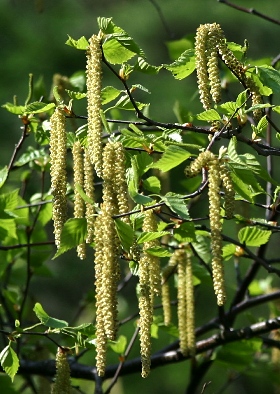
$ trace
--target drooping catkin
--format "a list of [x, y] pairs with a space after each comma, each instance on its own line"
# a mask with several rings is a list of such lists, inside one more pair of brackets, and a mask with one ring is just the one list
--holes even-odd
[[171, 312], [171, 305], [170, 298], [169, 285], [168, 280], [172, 273], [175, 271], [177, 264], [176, 254], [174, 252], [169, 260], [168, 265], [163, 269], [162, 274], [162, 286], [161, 293], [163, 310], [164, 322], [165, 325], [169, 325], [171, 322], [172, 313]]
[[[241, 63], [235, 56], [228, 46], [224, 33], [219, 24], [215, 23], [209, 24], [200, 25], [196, 32], [195, 43], [196, 66], [198, 86], [200, 100], [205, 110], [211, 109], [211, 97], [216, 104], [221, 100], [221, 85], [218, 64], [218, 54], [222, 60], [231, 71], [242, 83], [250, 91], [252, 98], [252, 105], [262, 104], [262, 98], [259, 89], [250, 75], [246, 75], [246, 70]], [[255, 119], [259, 120], [262, 115], [262, 109], [254, 109], [253, 114]]]
[[188, 353], [188, 343], [186, 321], [187, 314], [186, 303], [186, 255], [185, 250], [181, 249], [177, 249], [174, 253], [176, 257], [178, 264], [177, 272], [178, 276], [178, 291], [177, 296], [178, 304], [177, 308], [178, 320], [179, 339], [180, 345], [180, 350], [185, 357]]
[[96, 172], [99, 177], [102, 175], [102, 123], [100, 115], [101, 103], [101, 91], [102, 69], [102, 57], [101, 42], [99, 36], [93, 35], [89, 40], [89, 46], [87, 50], [87, 58], [86, 73], [87, 77], [86, 81], [87, 89], [87, 95], [88, 131], [88, 150], [91, 162], [94, 166]]
[[[140, 317], [139, 321], [140, 333], [140, 352], [142, 364], [142, 376], [143, 378], [147, 377], [150, 371], [151, 343], [151, 337], [150, 332], [153, 319], [153, 304], [155, 295], [160, 295], [161, 287], [161, 282], [159, 258], [148, 253], [146, 250], [157, 245], [159, 241], [152, 241], [144, 242], [142, 255], [139, 262], [139, 285], [140, 289], [139, 302], [139, 313]], [[152, 232], [157, 231], [157, 224], [152, 210], [147, 210], [144, 212], [143, 231], [146, 232]]]
[[187, 341], [187, 346], [188, 352], [192, 357], [195, 353], [195, 310], [194, 289], [193, 282], [192, 267], [192, 263], [190, 254], [186, 251], [186, 319]]
[[50, 161], [51, 167], [50, 171], [51, 179], [51, 186], [53, 197], [52, 219], [53, 219], [54, 226], [55, 244], [59, 249], [62, 229], [67, 215], [67, 201], [66, 196], [67, 186], [66, 163], [67, 152], [66, 147], [65, 117], [62, 111], [57, 107], [50, 119], [51, 128], [50, 131]]
[[72, 392], [71, 382], [70, 375], [70, 368], [67, 359], [68, 350], [62, 349], [63, 348], [58, 348], [56, 358], [56, 372], [55, 381], [52, 387], [51, 394], [71, 394]]
[[208, 173], [209, 187], [208, 191], [209, 201], [209, 212], [211, 236], [212, 260], [213, 283], [214, 289], [217, 299], [217, 304], [220, 306], [224, 304], [226, 299], [224, 280], [224, 272], [222, 258], [222, 231], [221, 212], [220, 214], [221, 207], [220, 186], [221, 188], [220, 161], [211, 151], [205, 151], [200, 154], [190, 166], [185, 169], [186, 176], [194, 176], [204, 167], [208, 167]]
[[[74, 183], [74, 218], [85, 218], [85, 204], [83, 199], [77, 188], [78, 184], [83, 190], [84, 184], [84, 167], [83, 152], [82, 147], [79, 141], [75, 141], [73, 145], [72, 153], [73, 157], [73, 161]], [[77, 254], [80, 259], [85, 259], [86, 255], [86, 249], [84, 241], [83, 243], [77, 246]]]
[[91, 244], [94, 238], [94, 230], [95, 214], [94, 199], [95, 198], [94, 191], [94, 171], [93, 166], [90, 161], [88, 150], [89, 149], [85, 149], [84, 152], [84, 189], [86, 196], [92, 201], [90, 202], [86, 201], [85, 204], [86, 208], [85, 215], [87, 222], [87, 232], [86, 243]]
[[232, 218], [234, 213], [235, 199], [234, 200], [235, 194], [234, 187], [230, 174], [230, 172], [226, 164], [223, 160], [219, 160], [221, 161], [220, 168], [220, 175], [222, 182], [224, 190], [225, 196], [224, 195], [225, 207], [224, 205], [225, 210], [225, 214], [228, 219]]

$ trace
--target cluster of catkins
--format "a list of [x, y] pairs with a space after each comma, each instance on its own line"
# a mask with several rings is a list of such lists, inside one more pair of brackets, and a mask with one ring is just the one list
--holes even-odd
[[[218, 63], [219, 56], [225, 64], [240, 81], [250, 91], [253, 105], [262, 104], [262, 98], [259, 89], [253, 80], [252, 77], [246, 74], [246, 69], [240, 61], [234, 56], [233, 52], [229, 49], [225, 38], [224, 33], [219, 24], [218, 23], [200, 25], [197, 31], [195, 39], [196, 68], [200, 100], [204, 108], [207, 110], [211, 108], [211, 98], [215, 104], [221, 100], [221, 86]], [[253, 113], [255, 118], [258, 119], [262, 116], [262, 112], [260, 109], [256, 109]]]
[[221, 205], [221, 188], [223, 185], [225, 196], [225, 215], [229, 218], [233, 217], [234, 205], [234, 196], [235, 194], [233, 185], [228, 168], [224, 159], [220, 159], [210, 151], [206, 151], [199, 154], [199, 155], [185, 170], [185, 174], [189, 177], [195, 176], [204, 168], [208, 169], [209, 192], [208, 190], [209, 200], [209, 212], [211, 236], [212, 260], [213, 281], [215, 293], [217, 297], [217, 304], [221, 307], [225, 302], [226, 296], [224, 282], [224, 273], [222, 259], [222, 228]]

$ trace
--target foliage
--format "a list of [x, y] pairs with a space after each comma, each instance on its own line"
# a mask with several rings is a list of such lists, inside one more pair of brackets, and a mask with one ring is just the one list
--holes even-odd
[[[190, 120], [184, 124], [180, 113], [176, 122], [165, 122], [149, 117], [149, 88], [142, 85], [141, 78], [145, 74], [155, 78], [161, 73], [170, 73], [177, 81], [189, 78], [200, 66], [193, 38], [184, 38], [180, 52], [169, 64], [151, 65], [144, 52], [129, 34], [113, 22], [112, 18], [98, 17], [98, 37], [102, 51], [102, 67], [108, 69], [115, 79], [115, 86], [107, 85], [104, 77], [100, 94], [101, 107], [97, 112], [101, 125], [101, 149], [107, 144], [114, 144], [115, 154], [108, 179], [105, 166], [98, 176], [90, 180], [95, 191], [94, 199], [83, 184], [74, 183], [72, 149], [77, 142], [85, 153], [89, 146], [87, 118], [89, 114], [88, 90], [89, 71], [78, 72], [71, 76], [58, 76], [52, 99], [35, 97], [33, 78], [30, 74], [27, 98], [24, 104], [6, 103], [1, 106], [21, 120], [22, 132], [8, 165], [0, 169], [1, 302], [0, 331], [2, 335], [0, 361], [3, 370], [14, 383], [24, 381], [31, 391], [41, 390], [40, 381], [32, 382], [27, 376], [38, 375], [55, 378], [55, 356], [59, 347], [64, 356], [71, 352], [69, 362], [72, 379], [95, 381], [95, 393], [103, 393], [103, 381], [113, 378], [104, 393], [110, 392], [120, 376], [141, 371], [141, 360], [131, 353], [140, 331], [141, 351], [143, 353], [143, 321], [149, 326], [144, 335], [152, 335], [153, 341], [145, 356], [143, 377], [156, 367], [191, 359], [193, 364], [186, 392], [203, 392], [206, 388], [204, 377], [211, 365], [220, 365], [240, 376], [261, 371], [264, 365], [272, 381], [276, 382], [279, 369], [279, 321], [276, 301], [280, 298], [277, 246], [279, 231], [279, 179], [273, 159], [280, 155], [280, 150], [275, 146], [280, 132], [277, 124], [280, 108], [274, 97], [279, 91], [280, 74], [278, 68], [279, 57], [270, 64], [260, 64], [258, 59], [247, 64], [245, 53], [246, 48], [230, 42], [219, 59], [223, 81], [222, 102], [196, 114], [182, 114]], [[31, 282], [40, 276], [47, 277], [53, 275], [47, 264], [52, 260], [57, 265], [60, 256], [66, 256], [76, 248], [80, 258], [94, 250], [96, 262], [96, 283], [84, 297], [84, 302], [73, 322], [51, 317], [40, 302], [32, 297]], [[179, 263], [173, 260], [176, 251], [183, 249], [191, 260], [194, 291], [197, 308], [202, 307], [200, 297], [208, 302], [206, 318], [195, 325], [196, 349], [182, 351], [180, 300], [177, 315], [166, 324], [166, 300], [158, 288], [170, 284], [171, 301], [167, 298], [167, 304], [177, 305], [177, 295], [182, 289], [182, 273]], [[118, 336], [106, 334], [105, 347], [110, 361], [104, 370], [100, 366], [100, 325], [106, 318], [105, 312], [100, 316], [102, 292], [98, 270], [106, 271], [106, 251], [110, 256], [116, 252], [115, 261], [120, 267], [120, 272], [111, 272], [110, 280], [118, 279], [117, 283], [106, 282], [107, 288], [115, 287], [120, 299], [125, 300], [125, 286], [140, 281], [132, 290], [139, 299], [140, 317], [136, 303], [127, 301], [126, 316], [118, 317]], [[53, 127], [51, 123], [55, 110], [66, 119], [67, 177], [67, 194], [68, 216], [63, 222], [57, 251], [52, 233], [53, 202], [56, 198], [53, 182], [53, 159], [56, 147], [52, 140]], [[153, 313], [145, 320], [143, 312], [146, 266], [151, 261], [150, 271], [159, 263], [161, 273], [160, 280], [152, 285], [146, 301], [150, 303], [147, 311]], [[66, 45], [89, 54], [92, 39], [83, 37], [76, 40], [69, 35]], [[227, 301], [216, 304], [213, 288], [219, 282], [227, 294]], [[210, 48], [206, 45], [207, 90], [212, 83]], [[87, 107], [87, 116], [76, 114], [76, 106], [80, 99]], [[103, 231], [94, 228], [95, 238], [89, 237], [93, 219]], [[126, 150], [122, 162], [117, 161], [117, 147]], [[126, 209], [120, 195], [125, 187], [128, 196]], [[169, 51], [178, 52], [178, 42], [169, 42]], [[87, 322], [82, 312], [86, 309], [94, 311]], [[81, 217], [76, 214], [77, 199], [83, 208]], [[147, 223], [147, 211], [153, 213], [154, 224]], [[36, 179], [35, 189], [25, 187], [32, 178]], [[34, 139], [26, 149], [24, 143], [29, 135]], [[90, 356], [87, 364], [79, 361], [85, 354]], [[225, 271], [225, 278], [216, 277], [218, 259], [220, 276]], [[92, 353], [97, 361], [97, 371], [92, 366]], [[232, 196], [235, 201], [234, 214], [228, 212], [233, 206]], [[0, 378], [8, 385], [4, 373]], [[130, 85], [131, 78], [140, 80]], [[157, 274], [152, 271], [149, 282]], [[109, 294], [105, 301], [115, 298]], [[183, 313], [187, 320], [189, 309]], [[12, 383], [8, 389], [14, 393]]]

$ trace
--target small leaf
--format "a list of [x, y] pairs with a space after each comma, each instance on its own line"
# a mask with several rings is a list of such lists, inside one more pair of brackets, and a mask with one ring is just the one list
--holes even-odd
[[68, 35], [68, 39], [65, 44], [80, 50], [86, 50], [88, 48], [89, 44], [86, 38], [83, 36], [77, 40], [73, 39], [72, 37]]
[[65, 223], [62, 231], [61, 238], [60, 246], [58, 250], [53, 259], [59, 256], [69, 250], [76, 247], [84, 241], [86, 236], [87, 224], [85, 218], [71, 218]]
[[106, 87], [102, 89], [101, 95], [102, 103], [103, 105], [108, 103], [110, 102], [116, 98], [120, 95], [121, 91], [117, 89], [112, 86], [106, 86]]
[[201, 113], [196, 115], [196, 118], [199, 120], [208, 121], [212, 121], [221, 120], [221, 118], [219, 114], [216, 110], [212, 109], [204, 111]]
[[137, 243], [140, 244], [145, 242], [149, 242], [159, 238], [165, 235], [171, 234], [167, 231], [161, 231], [159, 232], [142, 232], [137, 239]]
[[180, 195], [173, 195], [172, 193], [168, 193], [164, 196], [161, 196], [163, 202], [175, 213], [181, 218], [186, 220], [190, 219], [189, 213], [186, 205], [184, 200], [182, 199]]
[[168, 250], [164, 248], [159, 246], [154, 246], [156, 247], [150, 247], [152, 248], [145, 249], [145, 253], [146, 252], [154, 256], [159, 257], [171, 257], [172, 255], [172, 253], [168, 251]]
[[267, 87], [271, 88], [274, 93], [279, 93], [280, 91], [280, 72], [274, 68], [270, 66], [260, 66], [256, 67], [256, 71], [264, 85], [269, 86]]
[[130, 50], [121, 44], [119, 40], [113, 38], [108, 40], [104, 43], [102, 47], [103, 49], [104, 55], [107, 61], [112, 64], [121, 64], [126, 62], [130, 59], [136, 55], [136, 53], [135, 52]]
[[6, 165], [5, 167], [3, 167], [0, 171], [0, 188], [4, 185], [8, 176], [8, 169]]
[[143, 181], [143, 187], [147, 190], [151, 191], [153, 193], [160, 193], [161, 186], [160, 181], [156, 176], [152, 176], [144, 180]]
[[223, 250], [223, 260], [226, 261], [228, 260], [235, 254], [236, 250], [236, 246], [233, 244], [228, 244], [224, 246], [222, 250]]
[[146, 74], [152, 75], [157, 74], [162, 67], [163, 66], [154, 66], [147, 63], [145, 59], [141, 57], [138, 57], [136, 65], [134, 66], [134, 70], [136, 71], [140, 71]]
[[46, 112], [55, 107], [55, 104], [53, 103], [48, 103], [48, 104], [41, 102], [34, 102], [26, 106], [25, 111], [26, 114], [30, 114], [41, 113]]
[[125, 351], [127, 344], [127, 339], [124, 335], [120, 335], [117, 340], [117, 341], [108, 343], [110, 347], [115, 353], [119, 354], [123, 354]]
[[13, 349], [12, 350], [11, 344], [9, 344], [1, 351], [0, 358], [1, 365], [3, 369], [11, 379], [13, 381], [19, 367], [19, 360], [17, 355]]
[[7, 103], [1, 106], [6, 109], [8, 111], [14, 114], [19, 115], [23, 115], [23, 114], [25, 110], [25, 106], [18, 106], [11, 103]]
[[79, 100], [84, 98], [88, 95], [85, 93], [72, 91], [67, 89], [65, 89], [65, 90], [71, 99], [74, 99]]
[[149, 167], [153, 168], [157, 168], [164, 172], [168, 171], [173, 168], [177, 166], [186, 160], [191, 156], [191, 153], [180, 147], [175, 145], [171, 145], [167, 147], [167, 148], [160, 159]]
[[124, 222], [120, 219], [115, 219], [114, 221], [119, 238], [124, 249], [125, 250], [128, 252], [130, 249], [133, 243], [134, 239], [134, 232], [131, 226]]
[[33, 309], [37, 317], [43, 325], [52, 328], [60, 329], [68, 326], [68, 323], [65, 321], [53, 318], [48, 315], [44, 310], [41, 304], [40, 303], [36, 303]]
[[171, 71], [174, 77], [175, 78], [180, 80], [185, 78], [189, 76], [195, 69], [195, 54], [193, 49], [187, 49], [187, 50], [183, 52], [177, 60], [173, 63], [169, 65], [163, 65], [167, 70]]
[[265, 230], [255, 227], [248, 226], [241, 229], [238, 234], [239, 241], [247, 246], [259, 246], [267, 243], [272, 233], [272, 232], [268, 230]]

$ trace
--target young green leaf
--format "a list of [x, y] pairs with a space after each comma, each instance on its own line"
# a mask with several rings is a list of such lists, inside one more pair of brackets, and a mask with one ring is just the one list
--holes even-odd
[[71, 99], [74, 99], [79, 100], [84, 98], [88, 95], [85, 93], [72, 91], [67, 89], [65, 89], [65, 90]]
[[187, 50], [183, 52], [179, 58], [176, 61], [169, 65], [166, 64], [162, 66], [170, 71], [173, 75], [175, 79], [179, 79], [180, 80], [185, 78], [189, 76], [195, 69], [195, 57], [194, 50], [192, 49], [187, 49]]
[[4, 185], [8, 176], [8, 168], [9, 167], [5, 166], [0, 170], [0, 188]]
[[1, 352], [0, 355], [0, 359], [1, 365], [3, 369], [11, 379], [13, 381], [19, 367], [19, 360], [17, 355], [13, 349], [12, 350], [11, 343], [5, 347]]
[[86, 236], [87, 226], [85, 218], [71, 218], [65, 223], [62, 231], [61, 238], [60, 246], [58, 250], [53, 259], [59, 256], [69, 250], [76, 247], [84, 241]]
[[247, 246], [259, 246], [267, 243], [272, 233], [272, 232], [268, 230], [264, 230], [257, 227], [254, 227], [248, 226], [241, 229], [238, 234], [239, 241]]
[[65, 44], [75, 48], [76, 49], [82, 50], [86, 50], [88, 48], [89, 44], [86, 38], [83, 36], [77, 40], [73, 39], [72, 37], [68, 35], [68, 39], [65, 43]]
[[181, 198], [182, 196], [170, 193], [168, 193], [164, 196], [161, 196], [163, 202], [175, 213], [181, 218], [186, 220], [190, 219], [189, 213], [186, 205], [185, 201]]
[[219, 114], [216, 110], [212, 109], [208, 109], [210, 110], [203, 111], [202, 113], [196, 115], [196, 117], [198, 120], [207, 121], [212, 121], [221, 120], [221, 118]]
[[172, 255], [172, 253], [168, 251], [168, 250], [164, 248], [159, 246], [154, 246], [156, 247], [150, 247], [152, 248], [145, 249], [145, 253], [146, 252], [154, 256], [159, 257], [171, 257]]
[[102, 89], [101, 95], [102, 103], [103, 105], [108, 103], [115, 99], [116, 98], [121, 94], [121, 91], [117, 89], [112, 86], [106, 86], [106, 87]]
[[256, 67], [256, 71], [259, 76], [260, 79], [263, 83], [265, 85], [272, 89], [273, 93], [279, 93], [280, 91], [280, 72], [271, 66], [263, 65], [265, 66], [260, 66]]
[[146, 74], [153, 75], [158, 73], [162, 67], [163, 66], [154, 66], [149, 64], [144, 58], [140, 57], [138, 57], [137, 61], [134, 67], [134, 70], [142, 72]]
[[45, 311], [40, 303], [36, 303], [33, 309], [37, 317], [43, 325], [48, 326], [46, 327], [60, 329], [68, 326], [68, 323], [65, 321], [50, 317]]
[[153, 193], [160, 193], [161, 187], [160, 180], [155, 176], [151, 176], [144, 180], [143, 181], [143, 187], [147, 190], [152, 192]]
[[120, 219], [115, 219], [115, 224], [118, 236], [124, 249], [124, 250], [128, 252], [132, 245], [134, 240], [134, 232], [131, 226], [124, 222]]
[[124, 335], [120, 335], [117, 340], [118, 341], [113, 342], [109, 342], [109, 345], [112, 350], [116, 353], [119, 354], [123, 354], [125, 351], [127, 343], [127, 339]]
[[190, 153], [184, 149], [176, 145], [171, 145], [167, 147], [167, 148], [160, 159], [156, 162], [151, 165], [150, 167], [152, 168], [156, 168], [164, 172], [168, 171], [173, 168], [177, 166], [186, 160], [191, 156], [191, 153]]
[[41, 113], [49, 111], [51, 109], [55, 108], [55, 104], [53, 103], [48, 103], [48, 104], [41, 102], [33, 102], [26, 106], [24, 113], [29, 114]]
[[19, 115], [23, 115], [23, 114], [25, 110], [25, 106], [18, 106], [11, 103], [7, 103], [1, 106], [6, 109], [8, 111], [14, 114]]

